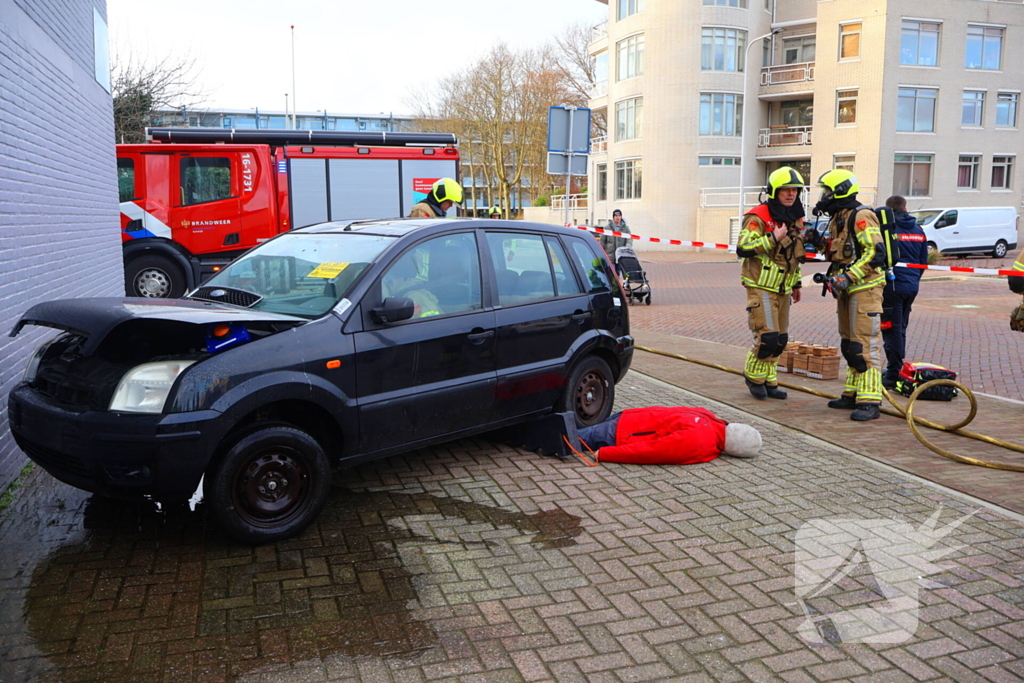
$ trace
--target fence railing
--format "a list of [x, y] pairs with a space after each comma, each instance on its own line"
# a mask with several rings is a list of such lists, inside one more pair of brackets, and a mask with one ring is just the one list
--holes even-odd
[[[588, 207], [588, 196], [585, 194], [573, 194], [568, 195], [569, 201], [569, 210], [584, 209]], [[551, 209], [565, 209], [566, 195], [551, 195]]]
[[814, 80], [815, 62], [802, 63], [762, 67], [760, 76], [762, 86], [776, 85], [788, 83], [796, 83]]
[[605, 21], [591, 27], [591, 44], [608, 36], [608, 22]]
[[[723, 187], [719, 188], [700, 188], [700, 209], [729, 209], [734, 211], [738, 209], [740, 187]], [[811, 210], [820, 198], [820, 188], [813, 186], [806, 186], [801, 189], [800, 199], [808, 215], [809, 220]], [[743, 188], [744, 194], [744, 206], [748, 210], [760, 203], [765, 186], [747, 186]], [[874, 205], [877, 200], [877, 187], [861, 187], [857, 198], [864, 205]]]
[[602, 135], [591, 138], [591, 154], [606, 153], [607, 151], [607, 142], [608, 140], [607, 135]]
[[608, 83], [607, 79], [602, 81], [599, 81], [594, 84], [591, 89], [591, 98], [596, 98], [601, 97], [607, 95], [608, 89]]
[[812, 144], [812, 126], [789, 126], [787, 127], [778, 127], [764, 128], [759, 130], [757, 143], [759, 148], [771, 147], [783, 145], [808, 145]]

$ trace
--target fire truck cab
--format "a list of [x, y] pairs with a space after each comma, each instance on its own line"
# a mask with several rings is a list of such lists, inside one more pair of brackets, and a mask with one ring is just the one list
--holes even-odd
[[352, 133], [328, 131], [259, 131], [155, 128], [147, 130], [148, 144], [116, 146], [122, 237], [127, 295], [155, 298], [177, 297], [194, 288], [242, 253], [283, 231], [327, 221], [390, 218], [406, 215], [413, 204], [421, 200], [434, 181], [443, 177], [459, 178], [459, 158], [455, 137], [447, 134], [394, 133]]

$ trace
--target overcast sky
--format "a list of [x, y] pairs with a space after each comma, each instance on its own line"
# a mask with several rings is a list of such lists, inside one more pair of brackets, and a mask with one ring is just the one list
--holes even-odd
[[607, 18], [607, 6], [597, 0], [181, 0], [172, 3], [150, 0], [107, 0], [112, 53], [130, 53], [154, 59], [165, 54], [194, 56], [200, 68], [199, 80], [211, 108], [284, 110], [285, 93], [292, 93], [290, 25], [295, 24], [296, 85], [299, 112], [323, 109], [339, 113], [410, 113], [410, 90], [430, 87], [440, 77], [474, 62], [500, 40], [515, 46], [541, 46], [569, 24], [579, 21], [595, 24]]

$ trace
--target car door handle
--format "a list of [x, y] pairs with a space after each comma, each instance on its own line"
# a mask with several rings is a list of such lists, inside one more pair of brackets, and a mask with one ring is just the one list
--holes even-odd
[[575, 323], [580, 324], [584, 323], [588, 319], [592, 316], [592, 312], [589, 311], [585, 312], [579, 312], [572, 315], [571, 318]]
[[494, 335], [494, 330], [488, 330], [486, 331], [474, 332], [467, 335], [467, 339], [474, 344], [481, 344], [487, 339]]

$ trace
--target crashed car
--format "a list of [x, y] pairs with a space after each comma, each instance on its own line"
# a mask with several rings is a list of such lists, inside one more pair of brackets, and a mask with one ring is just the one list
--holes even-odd
[[357, 223], [328, 223], [285, 233], [251, 250], [186, 297], [175, 300], [116, 298], [60, 300], [32, 306], [15, 326], [12, 337], [27, 325], [49, 326], [62, 332], [35, 351], [22, 381], [9, 395], [9, 423], [17, 443], [28, 456], [62, 482], [102, 495], [177, 501], [203, 496], [214, 520], [231, 536], [248, 543], [272, 542], [295, 536], [316, 518], [329, 496], [330, 469], [520, 423], [553, 412], [572, 412], [580, 426], [601, 422], [612, 411], [615, 385], [628, 370], [634, 350], [623, 295], [611, 267], [593, 239], [569, 229], [518, 222], [400, 219]]

